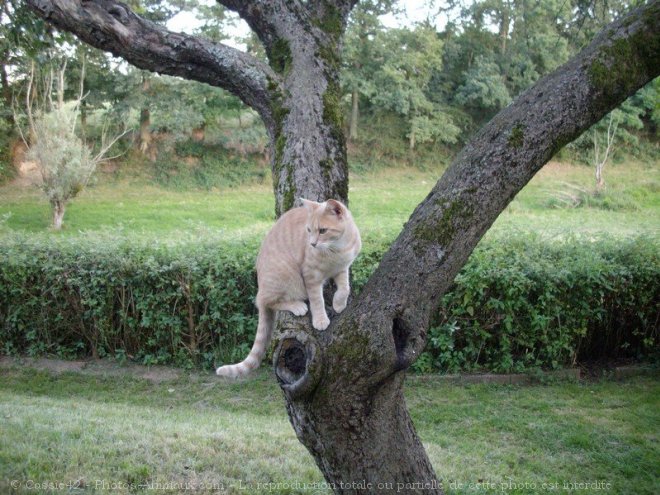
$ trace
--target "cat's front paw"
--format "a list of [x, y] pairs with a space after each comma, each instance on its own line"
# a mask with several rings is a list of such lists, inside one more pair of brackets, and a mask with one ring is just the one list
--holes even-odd
[[338, 292], [334, 294], [333, 301], [333, 308], [336, 313], [340, 313], [346, 308], [347, 304], [348, 295], [343, 295]]
[[313, 316], [313, 327], [318, 330], [326, 330], [330, 323], [330, 319], [328, 317], [325, 313], [322, 314]]

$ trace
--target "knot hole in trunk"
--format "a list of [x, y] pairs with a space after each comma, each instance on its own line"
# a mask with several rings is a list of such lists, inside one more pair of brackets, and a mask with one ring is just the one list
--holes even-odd
[[417, 326], [399, 316], [393, 318], [392, 333], [396, 356], [396, 363], [395, 367], [396, 371], [407, 369], [417, 358], [419, 354], [423, 349], [425, 342], [426, 332], [422, 330], [417, 329]]
[[278, 381], [284, 392], [292, 399], [298, 398], [309, 394], [315, 389], [320, 377], [322, 365], [318, 344], [314, 338], [309, 335], [299, 332], [286, 331], [281, 336], [273, 356], [273, 363]]

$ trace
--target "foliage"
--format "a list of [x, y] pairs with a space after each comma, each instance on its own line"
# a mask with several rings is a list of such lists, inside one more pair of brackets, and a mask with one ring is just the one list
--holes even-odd
[[75, 132], [78, 116], [79, 102], [70, 102], [60, 107], [56, 107], [49, 112], [45, 112], [35, 117], [33, 141], [29, 147], [27, 156], [39, 164], [43, 180], [42, 189], [51, 204], [65, 203], [76, 196], [85, 186], [95, 169], [97, 164], [90, 150]]
[[11, 162], [11, 152], [10, 148], [13, 138], [13, 130], [5, 119], [0, 119], [0, 185], [13, 175], [13, 168]]
[[[479, 0], [465, 4], [450, 2], [450, 22], [439, 31], [430, 18], [418, 25], [402, 22], [398, 28], [387, 28], [384, 23], [385, 17], [401, 16], [405, 3], [392, 0], [366, 0], [359, 2], [351, 13], [342, 51], [342, 102], [351, 115], [351, 148], [370, 157], [359, 161], [376, 163], [380, 157], [419, 163], [426, 156], [446, 163], [454, 153], [453, 145], [466, 142], [471, 134], [520, 93], [581, 49], [602, 27], [634, 6], [627, 1], [593, 2], [554, 0]], [[121, 141], [123, 148], [138, 144], [151, 161], [174, 141], [187, 140], [196, 132], [226, 132], [229, 149], [235, 135], [240, 142], [264, 142], [267, 138], [263, 125], [241, 125], [247, 109], [238, 99], [218, 88], [170, 77], [154, 75], [124, 65], [106, 54], [79, 42], [72, 36], [49, 29], [19, 1], [7, 0], [5, 12], [0, 12], [0, 67], [3, 77], [0, 115], [11, 119], [11, 99], [27, 78], [31, 59], [41, 65], [64, 56], [71, 58], [69, 86], [65, 89], [65, 99], [71, 99], [80, 85], [82, 60], [86, 60], [85, 97], [81, 106], [81, 133], [93, 138], [101, 133], [94, 121], [92, 115], [108, 114], [119, 129], [127, 123], [136, 129], [142, 123], [140, 139]], [[163, 26], [181, 11], [192, 13], [200, 23], [193, 33], [214, 41], [227, 41], [228, 28], [236, 21], [222, 6], [194, 0], [132, 0], [129, 5], [140, 15]], [[637, 115], [638, 124], [622, 124], [619, 152], [657, 159], [658, 97], [659, 81], [652, 82], [627, 103]], [[590, 160], [594, 136], [586, 136], [566, 152], [586, 162]], [[252, 37], [246, 41], [248, 50], [263, 58], [263, 49]], [[373, 139], [383, 134], [388, 140]], [[239, 125], [228, 124], [238, 119]]]
[[660, 348], [660, 336], [657, 325], [660, 314], [658, 310], [660, 263], [658, 248], [654, 242], [641, 238], [624, 242], [604, 240], [570, 240], [558, 244], [523, 238], [507, 242], [491, 242], [476, 251], [456, 279], [453, 289], [444, 296], [436, 324], [430, 330], [426, 353], [434, 368], [451, 372], [484, 368], [501, 372], [518, 371], [531, 368], [556, 368], [587, 359], [657, 355]]
[[24, 352], [30, 355], [53, 354], [68, 357], [79, 355], [112, 356], [128, 356], [146, 364], [173, 363], [182, 366], [201, 365], [209, 367], [218, 360], [225, 362], [237, 359], [249, 350], [250, 333], [257, 327], [253, 303], [256, 281], [251, 269], [254, 263], [252, 250], [246, 253], [238, 246], [225, 253], [214, 243], [172, 248], [113, 242], [106, 239], [87, 243], [75, 242], [41, 243], [24, 238], [14, 238], [13, 242], [4, 239], [2, 245], [1, 292], [3, 330], [0, 339], [0, 351], [5, 354]]
[[[212, 367], [244, 357], [250, 347], [256, 327], [254, 262], [257, 246], [208, 239], [193, 244], [157, 245], [108, 239], [43, 241], [13, 234], [0, 241], [0, 353], [9, 354], [80, 356], [128, 356], [142, 363]], [[578, 240], [550, 244], [535, 238], [521, 238], [492, 240], [481, 246], [473, 255], [444, 301], [431, 329], [427, 348], [416, 369], [446, 371], [485, 369], [504, 371], [570, 365], [577, 359], [650, 355], [658, 352], [658, 307], [660, 268], [657, 245], [650, 239], [621, 242]], [[353, 266], [354, 289], [358, 293], [379, 261], [385, 246], [364, 251]]]
[[511, 99], [503, 77], [497, 65], [484, 57], [478, 57], [472, 67], [466, 72], [465, 81], [457, 90], [455, 98], [458, 104], [474, 108], [481, 108], [490, 113], [495, 113], [510, 103]]
[[154, 178], [158, 184], [169, 188], [180, 189], [203, 189], [208, 190], [231, 187], [256, 181], [263, 181], [266, 176], [266, 172], [263, 166], [255, 166], [254, 155], [243, 155], [229, 151], [224, 146], [208, 144], [188, 140], [176, 142], [172, 147], [161, 146], [158, 158], [153, 165]]
[[407, 135], [410, 149], [414, 149], [416, 143], [435, 141], [443, 143], [455, 143], [460, 130], [453, 124], [450, 118], [442, 112], [441, 108], [428, 99], [426, 92], [433, 70], [441, 66], [442, 43], [434, 30], [427, 27], [420, 27], [412, 31], [407, 29], [390, 30], [376, 38], [378, 67], [373, 76], [374, 83], [378, 90], [372, 97], [373, 103], [405, 117], [408, 125]]

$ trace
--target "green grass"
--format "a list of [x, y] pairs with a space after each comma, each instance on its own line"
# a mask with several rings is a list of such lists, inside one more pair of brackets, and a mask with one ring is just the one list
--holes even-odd
[[[60, 236], [72, 236], [82, 232], [109, 231], [115, 235], [140, 236], [176, 239], [183, 232], [202, 235], [206, 232], [221, 233], [229, 238], [260, 238], [274, 221], [274, 204], [269, 181], [213, 191], [178, 191], [160, 188], [139, 177], [132, 181], [104, 181], [83, 191], [70, 205], [65, 216], [65, 229], [60, 233], [49, 232], [50, 208], [37, 189], [18, 188], [6, 185], [0, 189], [0, 225], [9, 230]], [[563, 202], [567, 195], [574, 195], [581, 190], [590, 192], [594, 186], [590, 167], [551, 163], [517, 196], [493, 227], [492, 232], [531, 231], [554, 236], [572, 233], [594, 234], [603, 232], [618, 235], [657, 234], [660, 230], [660, 168], [656, 165], [632, 164], [613, 166], [607, 170], [607, 187], [605, 195], [591, 202], [591, 206], [566, 207]], [[416, 206], [428, 194], [442, 170], [422, 171], [415, 168], [398, 168], [368, 172], [351, 177], [351, 208], [365, 239], [394, 238]]]
[[[302, 489], [303, 483], [322, 485], [323, 478], [307, 451], [299, 444], [285, 414], [281, 393], [269, 371], [263, 370], [241, 383], [230, 383], [205, 374], [194, 373], [157, 384], [134, 376], [69, 372], [60, 374], [21, 368], [0, 370], [0, 493], [6, 493], [14, 481], [15, 493], [36, 493], [27, 482], [71, 483], [86, 487], [84, 492], [146, 493], [151, 491], [138, 485], [203, 486], [224, 489], [213, 493], [330, 493], [321, 489]], [[451, 385], [429, 377], [408, 377], [406, 389], [407, 401], [419, 433], [448, 494], [501, 493], [565, 493], [564, 483], [609, 483], [608, 494], [658, 494], [660, 466], [660, 383], [657, 376], [632, 378], [624, 383], [607, 381], [526, 386]], [[542, 490], [542, 483], [558, 484], [555, 490]], [[536, 484], [536, 489], [512, 489], [526, 485]]]

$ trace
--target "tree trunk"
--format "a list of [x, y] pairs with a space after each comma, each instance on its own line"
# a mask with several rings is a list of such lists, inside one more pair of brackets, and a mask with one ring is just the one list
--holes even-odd
[[87, 104], [84, 99], [80, 101], [80, 129], [83, 141], [87, 140], [86, 139], [87, 131]]
[[151, 132], [150, 111], [148, 107], [143, 107], [140, 112], [139, 123], [139, 150], [143, 155], [147, 156], [151, 145], [152, 137]]
[[508, 5], [503, 5], [502, 7], [500, 25], [499, 33], [500, 39], [500, 53], [505, 55], [506, 50], [509, 32], [510, 26], [510, 11]]
[[603, 162], [597, 164], [596, 167], [596, 174], [595, 172], [596, 180], [596, 194], [600, 194], [603, 191], [605, 184], [604, 178], [602, 172], [605, 164], [604, 160]]
[[[309, 318], [281, 314], [274, 356], [275, 372], [286, 399], [290, 420], [297, 434], [337, 493], [381, 493], [397, 490], [407, 493], [440, 493], [442, 489], [407, 413], [402, 391], [405, 371], [424, 349], [429, 321], [441, 298], [483, 234], [514, 196], [562, 146], [574, 139], [660, 72], [660, 7], [653, 0], [607, 28], [578, 57], [540, 81], [499, 114], [474, 137], [415, 211], [359, 296], [323, 332], [312, 329]], [[340, 38], [355, 0], [310, 0], [302, 3], [285, 0], [219, 0], [222, 4], [238, 13], [259, 36], [267, 51], [270, 68], [228, 47], [184, 35], [170, 33], [135, 16], [125, 5], [115, 1], [25, 0], [36, 12], [95, 46], [109, 50], [144, 68], [203, 81], [227, 88], [260, 112], [271, 138], [273, 178], [278, 214], [290, 207], [299, 194], [317, 200], [332, 197], [347, 199], [346, 153], [342, 131], [338, 79]]]
[[[277, 217], [292, 207], [302, 194], [307, 199], [318, 201], [334, 198], [344, 202], [348, 202], [348, 172], [339, 79], [339, 40], [324, 33], [315, 26], [301, 26], [295, 18], [287, 18], [278, 29], [279, 41], [265, 47], [272, 67], [282, 78], [281, 86], [273, 91], [275, 125], [271, 131], [272, 165]], [[299, 48], [294, 51], [290, 50], [293, 45]]]
[[141, 90], [146, 101], [140, 111], [139, 124], [139, 150], [144, 156], [148, 156], [148, 155], [152, 140], [150, 114], [150, 110], [148, 104], [148, 96], [151, 86], [151, 82], [149, 77], [143, 75], [142, 85]]
[[[299, 439], [313, 455], [325, 478], [336, 493], [382, 493], [389, 490], [397, 490], [402, 493], [419, 492], [434, 494], [443, 492], [407, 411], [402, 388], [404, 373], [383, 374], [376, 371], [373, 377], [367, 378], [361, 374], [362, 369], [351, 369], [354, 357], [345, 354], [339, 362], [331, 363], [332, 355], [327, 353], [328, 335], [311, 336], [307, 320], [280, 313], [278, 343], [274, 356], [274, 364], [277, 378], [285, 394], [290, 421]], [[325, 367], [333, 378], [321, 379]], [[361, 354], [361, 349], [355, 348], [356, 354]]]
[[55, 201], [51, 203], [52, 209], [52, 228], [55, 230], [61, 230], [66, 206], [64, 202], [60, 201]]
[[358, 137], [358, 129], [359, 107], [359, 94], [356, 88], [352, 89], [351, 99], [352, 103], [351, 108], [351, 113], [349, 131], [349, 139], [354, 142]]
[[[13, 129], [14, 123], [14, 118], [13, 113], [11, 110], [13, 105], [11, 89], [9, 85], [7, 70], [7, 67], [3, 61], [0, 65], [0, 83], [2, 86], [2, 98], [4, 102], [5, 111], [5, 115], [4, 117], [9, 127]], [[8, 51], [4, 51], [2, 59], [7, 61], [8, 57]]]

